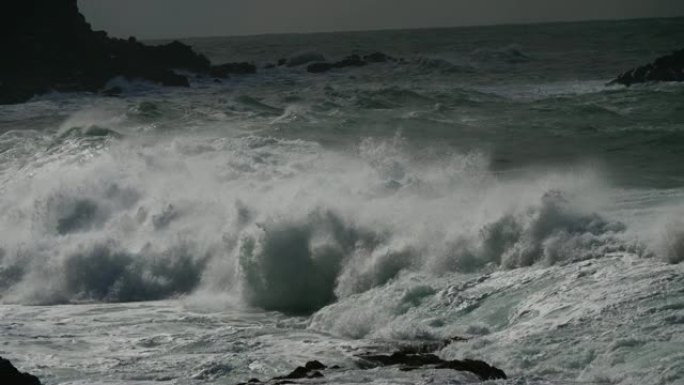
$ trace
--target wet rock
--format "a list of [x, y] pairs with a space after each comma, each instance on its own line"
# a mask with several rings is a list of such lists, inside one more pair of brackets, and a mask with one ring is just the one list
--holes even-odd
[[0, 382], [4, 385], [41, 385], [40, 381], [37, 377], [27, 373], [23, 373], [16, 369], [9, 360], [4, 359], [0, 356]]
[[312, 361], [310, 361], [305, 364], [305, 368], [306, 368], [309, 370], [323, 370], [327, 368], [325, 365], [320, 362], [316, 360]]
[[381, 52], [376, 52], [371, 54], [363, 56], [363, 60], [369, 63], [385, 63], [390, 61], [394, 61], [398, 60]]
[[299, 379], [316, 378], [320, 378], [325, 377], [319, 371], [308, 367], [311, 366], [318, 366], [317, 367], [321, 366], [320, 361], [315, 364], [309, 365], [309, 362], [306, 367], [301, 367], [303, 366], [298, 367], [292, 372], [285, 376], [274, 377], [274, 380], [282, 380]]
[[323, 62], [319, 63], [313, 63], [307, 67], [307, 71], [311, 73], [323, 73], [335, 68], [355, 67], [359, 67], [367, 65], [367, 63], [361, 59], [360, 55], [351, 55], [340, 61], [333, 63], [327, 63]]
[[275, 379], [298, 379], [307, 378], [308, 375], [310, 371], [307, 368], [300, 366], [294, 370], [288, 374], [288, 375], [275, 377]]
[[333, 63], [321, 61], [316, 62], [311, 64], [307, 67], [307, 71], [311, 73], [324, 73], [336, 68], [357, 67], [365, 66], [371, 63], [379, 63], [396, 62], [399, 60], [380, 52], [376, 52], [362, 57], [356, 54], [348, 56], [341, 60]]
[[[492, 366], [483, 361], [466, 359], [467, 360], [445, 360], [434, 354], [426, 353], [407, 353], [399, 351], [389, 355], [383, 354], [363, 354], [355, 356], [360, 359], [357, 363], [359, 369], [364, 370], [387, 366], [398, 366], [399, 371], [411, 371], [423, 369], [448, 369], [473, 373], [483, 380], [507, 379], [506, 374], [502, 370]], [[241, 383], [237, 385], [256, 384], [271, 384], [276, 385], [302, 383], [296, 380], [307, 380], [311, 379], [324, 378], [323, 370], [344, 370], [336, 365], [329, 367], [316, 360], [307, 362], [304, 366], [300, 366], [285, 376], [279, 376], [265, 382], [253, 379], [246, 383]], [[455, 337], [446, 340], [442, 343], [449, 343], [467, 340], [460, 337]]]
[[673, 52], [669, 55], [663, 56], [657, 59], [652, 63], [635, 68], [620, 75], [608, 84], [620, 84], [628, 86], [635, 84], [649, 82], [656, 82], [675, 81], [680, 82], [684, 81], [684, 49]]
[[487, 362], [476, 360], [454, 360], [450, 361], [444, 360], [433, 354], [409, 354], [397, 352], [390, 355], [377, 355], [369, 354], [356, 356], [364, 360], [360, 363], [360, 367], [365, 368], [373, 367], [366, 364], [369, 363], [378, 366], [391, 366], [398, 365], [402, 371], [410, 371], [419, 369], [427, 366], [437, 369], [448, 369], [471, 372], [483, 380], [506, 379], [506, 374], [501, 370], [486, 363]]
[[256, 73], [256, 66], [250, 63], [244, 62], [238, 63], [227, 63], [219, 65], [212, 66], [210, 72], [210, 76], [218, 78], [226, 78], [233, 74], [237, 75], [252, 74]]

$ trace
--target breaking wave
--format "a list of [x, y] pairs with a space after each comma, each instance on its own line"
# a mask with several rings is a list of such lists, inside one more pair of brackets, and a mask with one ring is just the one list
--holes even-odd
[[[288, 313], [309, 314], [338, 300], [380, 287], [407, 274], [449, 275], [522, 268], [538, 264], [549, 266], [619, 254], [657, 255], [674, 264], [683, 261], [681, 226], [672, 224], [661, 242], [640, 242], [628, 224], [615, 219], [608, 209], [609, 190], [592, 170], [565, 172], [539, 172], [513, 178], [490, 172], [487, 157], [477, 153], [433, 157], [410, 148], [402, 137], [386, 140], [365, 139], [352, 151], [330, 151], [314, 142], [253, 136], [229, 138], [176, 137], [167, 139], [111, 135], [107, 129], [72, 130], [45, 146], [50, 156], [25, 159], [3, 176], [0, 206], [0, 230], [3, 236], [0, 248], [0, 297], [3, 302], [44, 304], [89, 301], [136, 301], [161, 299], [203, 291], [229, 294], [249, 305]], [[417, 95], [391, 92], [388, 97], [413, 98]]]

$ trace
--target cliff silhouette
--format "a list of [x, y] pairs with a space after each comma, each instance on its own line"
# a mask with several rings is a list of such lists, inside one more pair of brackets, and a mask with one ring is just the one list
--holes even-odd
[[207, 75], [211, 70], [210, 61], [204, 56], [193, 51], [191, 47], [177, 41], [165, 45], [151, 46], [140, 43], [135, 38], [123, 39], [112, 38], [102, 31], [94, 31], [78, 9], [77, 0], [8, 0], [5, 6], [1, 32], [3, 54], [0, 60], [0, 104], [22, 103], [35, 95], [53, 90], [62, 92], [79, 91], [101, 91], [110, 79], [120, 76], [130, 79], [142, 79], [166, 86], [188, 86], [189, 82], [186, 76], [179, 74], [173, 70], [183, 70]]

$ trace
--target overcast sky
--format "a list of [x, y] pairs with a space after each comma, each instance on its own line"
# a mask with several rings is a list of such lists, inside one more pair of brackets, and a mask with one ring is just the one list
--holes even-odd
[[490, 24], [576, 20], [684, 16], [684, 0], [79, 0], [81, 9], [95, 29], [103, 29], [116, 36], [125, 37], [132, 35], [142, 38], [242, 35], [249, 34], [357, 30], [435, 27]]

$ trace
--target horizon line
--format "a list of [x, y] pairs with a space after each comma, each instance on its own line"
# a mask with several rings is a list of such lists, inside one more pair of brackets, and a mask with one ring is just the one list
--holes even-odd
[[154, 41], [177, 40], [227, 38], [240, 38], [295, 35], [339, 34], [350, 33], [413, 31], [456, 29], [492, 28], [497, 27], [512, 27], [535, 26], [558, 24], [575, 24], [605, 22], [618, 22], [629, 21], [627, 22], [654, 20], [664, 20], [684, 18], [684, 15], [668, 16], [623, 18], [609, 19], [602, 18], [590, 19], [539, 21], [528, 21], [496, 23], [472, 24], [399, 28], [356, 29], [342, 30], [332, 30], [288, 32], [243, 33], [222, 35], [203, 35], [167, 37], [135, 37], [140, 40], [145, 41]]

